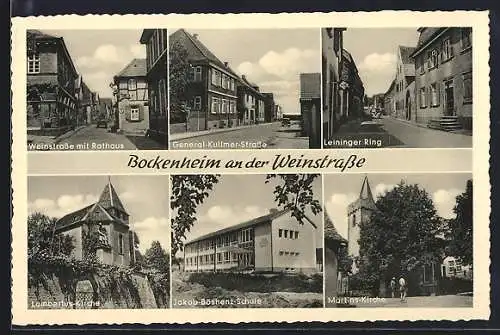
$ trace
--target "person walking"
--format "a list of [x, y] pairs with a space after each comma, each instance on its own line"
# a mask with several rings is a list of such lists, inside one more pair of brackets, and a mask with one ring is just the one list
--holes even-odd
[[393, 298], [395, 298], [396, 290], [396, 281], [395, 277], [392, 277], [391, 282], [390, 280], [391, 296]]
[[402, 275], [399, 280], [399, 284], [400, 296], [401, 302], [405, 302], [406, 300], [407, 288], [407, 284], [405, 279], [404, 279]]

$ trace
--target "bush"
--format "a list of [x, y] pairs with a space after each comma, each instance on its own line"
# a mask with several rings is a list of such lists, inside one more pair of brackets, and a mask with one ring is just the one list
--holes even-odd
[[449, 294], [453, 294], [469, 292], [473, 292], [473, 281], [460, 278], [443, 278], [439, 284], [439, 294], [445, 295]]

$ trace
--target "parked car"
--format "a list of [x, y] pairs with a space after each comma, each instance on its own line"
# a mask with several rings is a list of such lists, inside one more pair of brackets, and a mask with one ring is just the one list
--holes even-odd
[[290, 125], [290, 119], [288, 118], [283, 118], [282, 121], [281, 126], [284, 127], [289, 127]]
[[101, 119], [97, 121], [97, 128], [102, 128], [100, 127], [107, 129], [108, 127], [108, 123], [106, 119]]

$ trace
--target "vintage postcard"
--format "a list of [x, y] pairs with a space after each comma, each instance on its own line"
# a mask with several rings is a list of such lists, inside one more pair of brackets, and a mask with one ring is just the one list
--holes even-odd
[[15, 325], [66, 324], [300, 322], [403, 320], [466, 320], [490, 318], [490, 291], [489, 66], [489, 12], [433, 12], [383, 11], [379, 12], [325, 13], [65, 16], [14, 18], [12, 24], [12, 180], [13, 196], [12, 239], [12, 316]]

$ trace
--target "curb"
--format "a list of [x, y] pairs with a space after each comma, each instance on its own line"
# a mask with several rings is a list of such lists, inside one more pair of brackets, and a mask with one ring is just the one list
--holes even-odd
[[69, 137], [70, 137], [78, 132], [83, 129], [87, 127], [88, 126], [81, 126], [69, 132], [63, 134], [55, 138], [54, 142], [52, 143], [56, 144], [65, 139]]
[[[248, 125], [248, 126], [229, 128], [225, 128], [222, 130], [217, 130], [207, 131], [203, 133], [197, 133], [192, 135], [184, 136], [180, 136], [179, 138], [175, 138], [173, 139], [171, 134], [169, 140], [170, 142], [199, 137], [209, 135], [223, 133], [225, 133], [248, 128], [254, 127], [257, 125]], [[273, 123], [265, 123], [265, 125], [270, 125]]]

